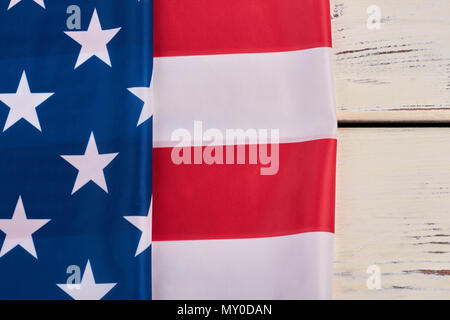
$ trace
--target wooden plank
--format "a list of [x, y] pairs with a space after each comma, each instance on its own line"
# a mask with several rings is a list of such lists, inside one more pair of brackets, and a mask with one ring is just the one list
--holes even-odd
[[[448, 299], [450, 295], [450, 128], [383, 129], [379, 128], [346, 128], [339, 130], [337, 182], [337, 201], [336, 222], [334, 298], [341, 299]], [[370, 275], [365, 272], [370, 265], [377, 265], [381, 270], [381, 290], [369, 290], [366, 285], [366, 280]]]
[[[338, 109], [338, 118], [342, 121], [450, 121], [450, 1], [446, 0], [331, 0], [331, 9], [335, 58], [336, 95]], [[370, 30], [367, 26], [367, 21], [372, 14], [367, 14], [367, 9], [373, 5], [379, 6], [381, 14], [381, 28]]]

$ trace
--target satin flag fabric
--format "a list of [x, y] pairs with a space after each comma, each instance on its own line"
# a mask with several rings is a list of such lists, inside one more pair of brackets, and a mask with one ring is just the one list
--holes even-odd
[[[152, 294], [154, 299], [327, 299], [332, 297], [332, 281], [336, 148], [336, 120], [333, 83], [329, 0], [154, 0], [154, 69], [152, 85], [152, 104], [155, 112], [153, 184]], [[235, 139], [230, 139], [226, 132], [235, 132]]]
[[150, 224], [148, 219], [152, 189], [152, 120], [145, 93], [150, 84], [152, 68], [152, 2], [148, 0], [135, 1], [87, 0], [5, 0], [0, 2], [0, 299], [151, 299]]

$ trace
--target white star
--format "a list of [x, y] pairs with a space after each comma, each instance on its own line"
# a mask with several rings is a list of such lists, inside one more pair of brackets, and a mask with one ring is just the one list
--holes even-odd
[[90, 181], [94, 182], [106, 192], [108, 192], [107, 186], [103, 170], [109, 165], [109, 163], [120, 153], [99, 154], [96, 143], [95, 138], [93, 133], [91, 133], [84, 155], [62, 155], [61, 157], [71, 164], [73, 166], [79, 170], [72, 192], [73, 194]]
[[24, 119], [42, 132], [36, 110], [36, 108], [55, 93], [31, 93], [25, 71], [23, 71], [16, 93], [0, 94], [0, 101], [7, 105], [10, 109], [3, 131], [5, 131], [20, 120]]
[[135, 258], [137, 256], [145, 250], [150, 247], [152, 240], [152, 201], [151, 199], [149, 210], [147, 216], [124, 216], [124, 218], [132, 224], [142, 232], [140, 240], [135, 254]]
[[101, 26], [96, 8], [93, 14], [87, 31], [66, 31], [65, 33], [82, 46], [74, 69], [75, 69], [92, 57], [96, 56], [111, 67], [111, 63], [107, 45], [115, 36], [121, 28], [107, 29], [103, 30]]
[[153, 113], [153, 109], [151, 104], [150, 101], [153, 101], [153, 84], [152, 86], [153, 81], [152, 81], [149, 87], [140, 87], [128, 88], [128, 90], [144, 102], [137, 126], [141, 125], [144, 122], [152, 117]]
[[57, 286], [63, 290], [75, 300], [100, 300], [118, 283], [96, 283], [94, 277], [90, 263], [89, 259], [88, 261], [80, 284], [75, 285], [71, 284], [57, 284]]
[[32, 234], [41, 228], [51, 220], [49, 219], [27, 219], [22, 200], [20, 195], [11, 219], [0, 219], [0, 230], [6, 234], [6, 237], [3, 243], [0, 253], [0, 258], [17, 246], [21, 246], [23, 248], [35, 258], [37, 259], [37, 255], [32, 236]]
[[[8, 10], [15, 6], [17, 4], [23, 0], [11, 0], [9, 5]], [[38, 4], [45, 9], [45, 7], [44, 0], [33, 0], [34, 2]]]

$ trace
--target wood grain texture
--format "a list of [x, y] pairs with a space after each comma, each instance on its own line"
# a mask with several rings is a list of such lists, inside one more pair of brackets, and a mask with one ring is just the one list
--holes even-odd
[[[390, 129], [375, 128], [365, 129], [353, 129], [348, 128], [339, 130], [337, 182], [337, 193], [334, 294], [335, 299], [450, 299], [450, 128]], [[376, 265], [381, 268], [381, 290], [368, 290], [365, 283], [369, 276], [366, 272], [369, 265]]]
[[[450, 121], [450, 0], [331, 0], [331, 8], [335, 62], [336, 94], [339, 120], [344, 121]], [[370, 5], [377, 5], [381, 10], [381, 30], [370, 30], [366, 27], [369, 15], [366, 11]]]

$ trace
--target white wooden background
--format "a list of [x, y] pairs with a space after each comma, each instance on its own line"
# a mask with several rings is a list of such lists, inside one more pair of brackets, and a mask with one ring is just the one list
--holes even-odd
[[[341, 120], [352, 121], [375, 120], [379, 121], [394, 120], [442, 121], [450, 120], [450, 0], [331, 0], [332, 4], [331, 10], [333, 33], [333, 44], [335, 52], [335, 68], [338, 115]], [[381, 11], [381, 30], [368, 30], [367, 25], [368, 15], [366, 11], [370, 5], [377, 5]]]
[[[344, 128], [339, 130], [338, 159], [334, 298], [341, 299], [450, 299], [450, 128]], [[340, 122], [450, 122], [450, 0], [332, 0], [332, 21], [335, 57], [336, 94]], [[366, 9], [371, 5], [377, 5], [381, 8], [382, 21], [380, 30], [368, 30]], [[366, 285], [367, 267], [377, 265], [381, 271], [381, 290], [369, 290]]]
[[[377, 128], [371, 129], [352, 129], [340, 129], [338, 156], [335, 266], [335, 298], [341, 299], [366, 298], [442, 298], [450, 299], [450, 128], [388, 129]], [[366, 279], [370, 276], [365, 272], [370, 265], [376, 265], [380, 267], [382, 275], [381, 279], [382, 289], [373, 291], [366, 289]]]

